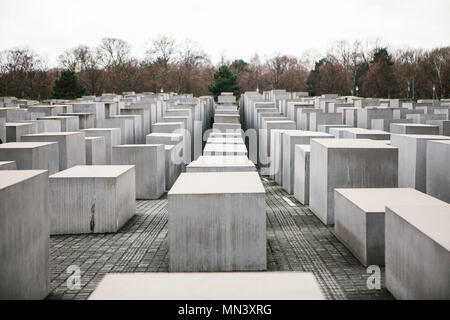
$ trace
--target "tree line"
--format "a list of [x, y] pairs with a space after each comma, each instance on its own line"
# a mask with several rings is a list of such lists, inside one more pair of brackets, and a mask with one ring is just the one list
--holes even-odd
[[263, 59], [256, 53], [248, 62], [241, 59], [229, 60], [223, 57], [215, 66], [206, 52], [195, 42], [188, 40], [178, 44], [172, 37], [162, 36], [150, 42], [143, 59], [138, 59], [131, 54], [131, 46], [128, 42], [115, 38], [104, 38], [96, 48], [83, 45], [65, 51], [58, 58], [58, 68], [48, 68], [46, 60], [29, 48], [23, 47], [0, 51], [0, 96], [15, 96], [21, 98], [46, 99], [51, 96], [53, 86], [63, 71], [69, 70], [75, 73], [84, 90], [84, 95], [100, 95], [104, 93], [120, 93], [128, 91], [145, 92], [167, 92], [192, 93], [196, 96], [211, 94], [208, 88], [215, 82], [214, 73], [222, 66], [227, 66], [237, 76], [240, 92], [259, 90], [284, 89], [291, 91], [307, 91], [312, 95], [320, 95], [326, 93], [336, 93], [342, 95], [356, 95], [370, 97], [410, 98], [450, 98], [450, 46], [427, 50], [423, 49], [401, 49], [393, 50], [377, 41], [373, 42], [349, 41], [342, 40], [332, 43], [326, 54], [320, 56], [312, 50], [300, 57], [278, 53]]

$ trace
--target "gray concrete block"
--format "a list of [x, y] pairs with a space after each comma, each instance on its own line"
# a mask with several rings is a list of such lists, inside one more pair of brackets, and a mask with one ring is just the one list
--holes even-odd
[[372, 119], [372, 129], [374, 130], [378, 130], [387, 132], [391, 132], [390, 127], [391, 124], [396, 123], [412, 123], [412, 120], [410, 119]]
[[104, 137], [105, 141], [105, 163], [103, 164], [109, 165], [111, 164], [112, 148], [113, 146], [121, 144], [121, 128], [92, 128], [90, 129], [84, 129], [83, 131], [86, 137]]
[[58, 120], [60, 123], [61, 130], [59, 131], [70, 132], [79, 131], [79, 118], [75, 116], [48, 116], [46, 117], [38, 117], [37, 120]]
[[28, 142], [58, 142], [59, 156], [59, 170], [64, 170], [77, 165], [82, 165], [86, 164], [86, 155], [85, 136], [84, 132], [53, 132], [51, 133], [42, 133], [23, 136], [21, 141]]
[[313, 113], [310, 113], [310, 131], [318, 131], [320, 125], [338, 125], [342, 124], [342, 114], [338, 113], [324, 113], [317, 112]]
[[406, 188], [414, 188], [425, 193], [426, 193], [427, 159], [427, 141], [432, 140], [450, 140], [450, 137], [435, 135], [408, 135], [392, 134], [391, 139], [391, 145], [398, 147], [399, 151], [398, 185], [399, 187]]
[[318, 130], [319, 132], [330, 133], [330, 129], [335, 128], [349, 128], [353, 127], [349, 125], [337, 124], [329, 124], [325, 125], [320, 125], [318, 126]]
[[450, 120], [428, 120], [427, 119], [426, 124], [438, 126], [439, 128], [439, 135], [450, 136]]
[[426, 189], [428, 194], [445, 202], [450, 203], [450, 140], [445, 140], [437, 141], [431, 140], [427, 142], [426, 169]]
[[14, 161], [0, 161], [0, 170], [17, 170], [16, 162]]
[[101, 128], [118, 128], [120, 129], [121, 139], [121, 144], [130, 144], [134, 143], [134, 124], [133, 119], [112, 117], [103, 121], [103, 123], [101, 123]]
[[245, 156], [201, 156], [195, 161], [191, 162], [186, 168], [186, 172], [190, 173], [195, 172], [252, 172], [256, 171], [256, 168], [252, 161], [251, 161]]
[[293, 272], [235, 272], [231, 273], [128, 273], [106, 274], [88, 300], [276, 300], [280, 299], [287, 300], [324, 300], [325, 298], [313, 273]]
[[166, 169], [165, 150], [164, 145], [160, 144], [156, 145], [145, 144], [143, 145], [122, 145], [113, 147], [112, 156], [112, 165], [134, 165], [136, 173], [136, 199], [159, 199], [164, 193], [166, 188], [165, 167]]
[[61, 116], [77, 116], [79, 120], [79, 128], [80, 130], [84, 129], [93, 128], [95, 127], [95, 117], [93, 113], [83, 113], [79, 112], [81, 113], [62, 113], [58, 115]]
[[49, 238], [50, 234], [49, 229], [48, 198], [49, 194], [48, 179], [48, 172], [41, 170], [30, 170], [28, 171], [0, 171], [0, 284], [0, 299], [29, 299], [34, 300], [43, 299], [48, 295], [50, 288]]
[[284, 131], [282, 134], [282, 141], [283, 145], [282, 150], [283, 154], [282, 159], [282, 170], [283, 174], [282, 181], [282, 186], [288, 193], [293, 194], [294, 190], [295, 164], [295, 145], [298, 144], [302, 145], [309, 144], [313, 138], [319, 139], [322, 138], [333, 138], [332, 135], [320, 132], [304, 131], [298, 130], [296, 131]]
[[37, 133], [37, 125], [34, 123], [17, 122], [11, 123], [13, 122], [7, 122], [6, 124], [5, 122], [6, 134], [6, 141], [9, 142], [18, 142], [22, 141], [22, 136], [30, 134], [34, 134]]
[[206, 156], [247, 156], [248, 154], [246, 147], [244, 144], [206, 144], [206, 145], [203, 151], [203, 155]]
[[6, 125], [6, 119], [4, 118], [0, 118], [0, 144], [2, 143], [6, 143], [6, 128], [5, 123]]
[[360, 128], [346, 128], [342, 130], [342, 138], [345, 139], [361, 139], [382, 140], [390, 140], [390, 138], [391, 134], [388, 132], [376, 130]]
[[106, 145], [104, 137], [85, 137], [86, 151], [86, 165], [106, 165]]
[[266, 253], [266, 234], [265, 191], [257, 172], [215, 172], [213, 173], [183, 173], [179, 178], [168, 194], [169, 230], [169, 271], [174, 272], [186, 272], [251, 271], [265, 270], [267, 262]]
[[450, 299], [450, 232], [450, 205], [431, 197], [419, 205], [415, 204], [411, 205], [387, 204], [385, 216], [385, 240], [386, 250], [385, 254], [386, 274], [386, 286], [396, 299]]
[[164, 145], [165, 149], [165, 170], [166, 190], [170, 190], [173, 185], [178, 178], [181, 173], [183, 169], [183, 164], [178, 160], [182, 158], [175, 155], [177, 148], [173, 145]]
[[390, 188], [397, 187], [398, 177], [398, 155], [399, 153], [397, 148], [378, 141], [366, 139], [311, 139], [310, 178], [310, 208], [317, 217], [325, 224], [330, 225], [334, 224], [334, 188]]
[[364, 266], [375, 265], [381, 266], [385, 264], [385, 206], [388, 204], [410, 204], [419, 205], [430, 197], [414, 189], [408, 188], [351, 188], [349, 189], [335, 189], [334, 197], [335, 219], [335, 232], [336, 236], [355, 256]]
[[295, 166], [294, 185], [294, 196], [298, 201], [304, 205], [309, 205], [310, 174], [310, 152], [311, 148], [309, 144], [308, 145], [304, 145], [297, 144], [295, 147], [295, 161], [294, 168]]
[[35, 169], [49, 170], [49, 175], [59, 171], [59, 148], [58, 143], [54, 142], [14, 142], [12, 143], [0, 144], [0, 159], [3, 160], [15, 161], [18, 170], [37, 170]]
[[134, 166], [76, 166], [53, 175], [49, 177], [50, 191], [49, 202], [51, 234], [69, 234], [102, 233], [117, 232], [136, 213], [135, 188], [135, 171]]
[[428, 125], [426, 124], [404, 123], [392, 123], [390, 126], [390, 131], [391, 133], [400, 134], [414, 134], [435, 135], [439, 135], [439, 126]]

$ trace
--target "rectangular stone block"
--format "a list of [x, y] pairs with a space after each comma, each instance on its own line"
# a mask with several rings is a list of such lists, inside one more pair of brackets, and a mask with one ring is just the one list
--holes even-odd
[[349, 125], [337, 124], [329, 124], [325, 125], [320, 125], [318, 126], [318, 130], [319, 132], [330, 133], [330, 129], [335, 128], [349, 128], [353, 127]]
[[256, 168], [252, 161], [251, 161], [245, 156], [201, 156], [195, 161], [191, 162], [186, 168], [186, 172], [249, 172], [256, 171]]
[[13, 107], [8, 107], [6, 108], [0, 108], [0, 118], [4, 118], [6, 122], [19, 122], [23, 120], [26, 120], [27, 110], [19, 108]]
[[165, 170], [166, 163], [165, 156], [165, 150], [164, 145], [160, 144], [156, 145], [144, 144], [146, 145], [122, 145], [113, 147], [112, 160], [112, 165], [134, 165], [136, 173], [136, 199], [158, 199], [164, 194], [166, 185]]
[[86, 165], [106, 165], [106, 145], [104, 137], [85, 137], [86, 151]]
[[[94, 125], [91, 127], [97, 127], [99, 123], [103, 121], [105, 118], [105, 104], [102, 102], [82, 102], [78, 103], [78, 102], [72, 104], [73, 111], [74, 113], [78, 113], [93, 114], [94, 121]], [[83, 129], [92, 128], [89, 126], [90, 127], [84, 127], [80, 129]]]
[[111, 163], [112, 151], [112, 147], [121, 144], [121, 128], [91, 128], [89, 129], [84, 129], [83, 131], [86, 137], [103, 137], [105, 140], [105, 163], [103, 164], [110, 165]]
[[374, 130], [378, 130], [387, 132], [391, 132], [390, 127], [391, 124], [406, 123], [412, 123], [412, 119], [372, 119], [372, 129]]
[[71, 105], [38, 105], [34, 106], [27, 106], [28, 112], [37, 113], [41, 113], [45, 114], [46, 117], [51, 116], [56, 116], [61, 113], [69, 112], [73, 112], [73, 109]]
[[342, 138], [345, 139], [361, 139], [382, 140], [390, 140], [390, 138], [391, 134], [387, 132], [383, 131], [369, 129], [359, 128], [346, 128], [342, 130]]
[[258, 160], [260, 167], [266, 166], [270, 166], [270, 151], [271, 146], [270, 142], [271, 134], [271, 130], [275, 129], [284, 130], [296, 130], [296, 122], [289, 120], [281, 120], [279, 121], [265, 121], [261, 130], [259, 130], [259, 136], [258, 145], [259, 143], [258, 152]]
[[310, 145], [304, 145], [296, 144], [295, 147], [295, 162], [294, 191], [294, 196], [298, 201], [304, 205], [309, 205], [310, 174], [310, 153], [311, 149]]
[[373, 108], [370, 107], [362, 109], [358, 109], [357, 114], [358, 112], [357, 119], [357, 127], [359, 128], [372, 129], [371, 123], [372, 119], [393, 119], [393, 110], [389, 108]]
[[282, 169], [283, 174], [282, 183], [283, 188], [290, 194], [293, 194], [294, 188], [295, 166], [295, 145], [298, 144], [302, 145], [307, 144], [309, 145], [312, 138], [333, 138], [332, 135], [320, 132], [304, 131], [299, 130], [297, 131], [284, 131], [282, 135], [282, 140], [283, 146], [282, 150], [283, 154], [282, 159], [283, 162]]
[[312, 273], [294, 272], [237, 272], [233, 273], [134, 273], [106, 274], [88, 300], [262, 300], [326, 300], [317, 281]]
[[429, 125], [425, 124], [405, 123], [407, 124], [392, 123], [390, 126], [390, 131], [391, 133], [400, 134], [415, 134], [434, 135], [438, 135], [439, 133], [439, 127], [437, 126]]
[[0, 161], [0, 170], [17, 170], [16, 162], [14, 161]]
[[134, 124], [133, 119], [125, 118], [117, 118], [113, 117], [105, 120], [101, 123], [101, 127], [104, 128], [118, 128], [120, 129], [121, 139], [121, 144], [130, 144], [134, 143]]
[[40, 170], [19, 171], [0, 171], [0, 284], [0, 300], [21, 299], [32, 300], [43, 299], [48, 295], [50, 288], [50, 267], [49, 256], [50, 252], [49, 243], [50, 239], [48, 205], [48, 172]]
[[22, 137], [22, 141], [27, 142], [57, 142], [59, 151], [59, 170], [64, 170], [77, 165], [82, 165], [86, 164], [86, 155], [85, 136], [84, 132], [55, 132], [51, 133], [43, 133], [27, 135]]
[[338, 113], [334, 113], [316, 112], [314, 113], [310, 113], [310, 131], [318, 131], [320, 125], [342, 124], [342, 114]]
[[412, 119], [413, 123], [420, 124], [424, 124], [429, 120], [449, 120], [447, 117], [447, 115], [441, 114], [407, 114], [406, 117], [408, 119]]
[[334, 188], [390, 188], [397, 187], [398, 177], [398, 156], [399, 152], [397, 148], [378, 141], [366, 139], [311, 139], [311, 146], [310, 171], [310, 208], [317, 217], [325, 224], [330, 225], [334, 224]]
[[399, 187], [406, 188], [414, 188], [425, 193], [426, 193], [427, 165], [427, 142], [430, 140], [450, 140], [450, 137], [435, 135], [408, 135], [392, 134], [391, 141], [392, 146], [398, 147], [399, 151], [398, 185]]
[[203, 151], [203, 155], [206, 156], [247, 156], [248, 154], [246, 147], [244, 144], [211, 144], [207, 143]]
[[79, 118], [75, 116], [49, 116], [47, 117], [37, 117], [37, 120], [56, 120], [60, 122], [60, 126], [61, 130], [59, 131], [70, 132], [79, 131]]
[[385, 216], [385, 240], [386, 250], [385, 254], [386, 274], [386, 286], [396, 299], [437, 299], [450, 300], [450, 232], [450, 205], [439, 200], [432, 198], [420, 205], [402, 204], [391, 204], [387, 205]]
[[213, 126], [213, 130], [216, 131], [224, 132], [231, 131], [236, 131], [241, 130], [241, 124], [237, 123], [214, 123]]
[[58, 115], [61, 116], [77, 116], [79, 120], [78, 122], [79, 124], [79, 128], [80, 130], [84, 129], [93, 128], [95, 127], [95, 117], [93, 113], [83, 113], [79, 112], [81, 113], [62, 113]]
[[439, 135], [450, 136], [450, 120], [428, 120], [427, 119], [426, 124], [434, 125], [439, 127]]
[[28, 123], [16, 122], [14, 123], [10, 122], [5, 124], [6, 132], [6, 141], [9, 142], [18, 142], [22, 141], [22, 136], [30, 134], [34, 134], [37, 133], [37, 125], [34, 123]]
[[111, 119], [118, 118], [125, 119], [129, 119], [133, 121], [133, 141], [132, 143], [138, 144], [146, 142], [145, 141], [145, 136], [143, 132], [142, 121], [142, 116], [136, 115], [119, 115], [115, 116], [111, 116], [110, 120]]
[[165, 149], [165, 170], [166, 190], [170, 190], [173, 185], [181, 173], [183, 169], [182, 157], [177, 157], [176, 153], [177, 151], [176, 146], [172, 145], [164, 145]]
[[50, 176], [50, 194], [49, 198], [50, 208], [50, 222], [51, 234], [80, 234], [117, 232], [136, 212], [135, 199], [135, 171], [134, 166], [76, 166], [66, 170]]
[[349, 189], [335, 189], [334, 197], [335, 219], [335, 232], [336, 236], [355, 256], [364, 266], [376, 265], [381, 266], [385, 264], [385, 206], [388, 204], [410, 204], [419, 205], [431, 197], [414, 189], [408, 188], [351, 188]]
[[445, 140], [437, 141], [431, 140], [427, 142], [426, 171], [426, 189], [428, 194], [445, 202], [450, 203], [450, 140]]
[[6, 125], [5, 127], [6, 122], [5, 118], [0, 118], [0, 144], [2, 143], [6, 143]]
[[240, 119], [239, 115], [235, 115], [219, 114], [216, 113], [214, 118], [214, 122], [217, 123], [229, 123], [240, 124]]
[[58, 143], [54, 142], [11, 142], [13, 143], [0, 144], [0, 159], [3, 160], [15, 161], [18, 170], [33, 170], [37, 169], [48, 170], [50, 175], [59, 171], [59, 148]]
[[146, 144], [158, 144], [173, 145], [177, 145], [182, 142], [183, 138], [183, 134], [169, 133], [152, 133], [146, 136]]
[[244, 139], [243, 141], [242, 137], [231, 137], [219, 138], [210, 137], [207, 141], [208, 144], [244, 144]]
[[137, 107], [131, 108], [133, 107], [128, 107], [120, 110], [120, 114], [123, 115], [139, 115], [141, 120], [141, 124], [142, 132], [145, 135], [149, 134], [151, 125], [150, 110], [142, 107]]
[[266, 230], [265, 191], [258, 173], [254, 172], [211, 172], [206, 173], [183, 173], [179, 178], [168, 194], [169, 230], [169, 272], [206, 272], [229, 271], [254, 271], [265, 270], [267, 262], [266, 253]]

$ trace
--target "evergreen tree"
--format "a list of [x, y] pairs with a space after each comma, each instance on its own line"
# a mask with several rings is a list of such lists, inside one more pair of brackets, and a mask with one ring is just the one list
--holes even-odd
[[74, 71], [65, 70], [61, 72], [60, 78], [55, 80], [55, 82], [51, 96], [52, 99], [73, 99], [81, 97], [85, 93], [86, 89], [79, 83]]
[[217, 97], [223, 92], [233, 92], [234, 96], [238, 96], [240, 92], [240, 87], [237, 83], [237, 75], [233, 74], [229, 67], [225, 66], [220, 67], [218, 71], [214, 75], [215, 83], [208, 86], [208, 90], [214, 95], [214, 98], [217, 102]]

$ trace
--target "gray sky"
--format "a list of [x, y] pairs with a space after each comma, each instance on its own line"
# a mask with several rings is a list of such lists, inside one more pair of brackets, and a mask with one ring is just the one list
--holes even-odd
[[343, 39], [352, 40], [372, 40], [380, 38], [394, 47], [420, 47], [427, 48], [450, 45], [450, 0], [259, 0], [229, 0], [225, 1], [207, 0], [19, 0], [0, 0], [0, 50], [27, 45], [39, 53], [47, 56], [50, 65], [54, 65], [57, 57], [63, 50], [82, 44], [97, 46], [103, 37], [117, 37], [127, 41], [133, 46], [133, 54], [141, 58], [149, 41], [161, 35], [171, 35], [180, 42], [186, 38], [196, 41], [217, 63], [223, 54], [227, 59], [242, 58], [248, 60], [256, 51], [263, 57], [278, 52], [301, 56], [305, 49], [315, 48], [324, 53], [332, 41]]

